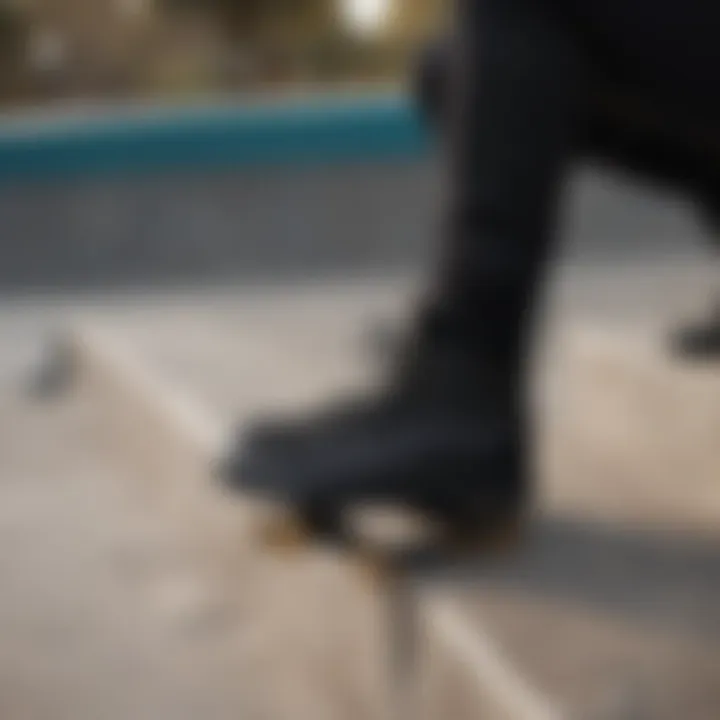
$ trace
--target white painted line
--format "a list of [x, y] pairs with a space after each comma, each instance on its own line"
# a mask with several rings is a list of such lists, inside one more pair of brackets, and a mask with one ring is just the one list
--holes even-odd
[[[126, 402], [136, 403], [150, 410], [156, 422], [163, 422], [163, 432], [170, 432], [180, 443], [189, 445], [192, 451], [211, 462], [224, 447], [227, 435], [221, 425], [208, 410], [153, 371], [132, 349], [113, 334], [87, 322], [72, 329], [69, 336], [69, 345], [79, 369], [114, 385], [113, 393], [120, 393]], [[432, 638], [446, 647], [474, 679], [474, 687], [478, 693], [478, 703], [489, 700], [515, 720], [564, 720], [564, 715], [554, 705], [529, 683], [503, 654], [490, 637], [476, 622], [470, 622], [461, 610], [445, 599], [433, 597], [420, 605]]]
[[448, 600], [433, 598], [426, 606], [429, 625], [438, 640], [446, 645], [458, 659], [467, 671], [473, 674], [478, 689], [483, 691], [507, 713], [518, 720], [562, 720], [565, 716], [557, 706], [527, 681], [478, 622], [469, 622], [461, 611]]
[[167, 379], [152, 371], [150, 365], [142, 360], [129, 345], [121, 341], [115, 334], [88, 323], [75, 326], [70, 332], [70, 347], [80, 367], [94, 366], [104, 373], [113, 375], [114, 382], [146, 406], [151, 406], [154, 414], [160, 420], [170, 424], [174, 434], [179, 435], [182, 441], [192, 444], [194, 450], [211, 459], [217, 458], [226, 446], [227, 434], [219, 422], [202, 406], [177, 388]]

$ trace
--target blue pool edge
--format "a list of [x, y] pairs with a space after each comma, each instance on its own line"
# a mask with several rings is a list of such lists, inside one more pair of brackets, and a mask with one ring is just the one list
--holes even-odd
[[195, 106], [150, 108], [31, 120], [20, 117], [0, 119], [0, 182], [76, 179], [84, 176], [186, 172], [226, 169], [240, 170], [271, 166], [311, 165], [356, 162], [388, 162], [417, 159], [427, 150], [427, 132], [415, 108], [407, 97], [398, 93], [367, 96], [320, 95], [261, 102], [231, 102]]

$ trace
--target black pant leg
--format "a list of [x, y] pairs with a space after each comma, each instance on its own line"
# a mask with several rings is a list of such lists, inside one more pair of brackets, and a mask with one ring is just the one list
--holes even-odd
[[450, 194], [448, 203], [445, 252], [432, 306], [449, 329], [494, 363], [510, 368], [520, 358], [528, 324], [536, 304], [537, 284], [554, 233], [557, 207], [565, 169], [572, 148], [575, 123], [587, 73], [583, 52], [564, 23], [541, 0], [463, 0], [459, 2], [450, 93]]

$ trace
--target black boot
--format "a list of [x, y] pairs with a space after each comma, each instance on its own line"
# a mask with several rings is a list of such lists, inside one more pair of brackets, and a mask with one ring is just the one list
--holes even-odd
[[692, 361], [720, 361], [720, 307], [716, 307], [709, 317], [695, 324], [684, 327], [675, 333], [671, 339], [671, 348], [674, 354], [681, 359]]
[[453, 535], [471, 537], [481, 531], [498, 530], [514, 522], [522, 508], [526, 474], [519, 467], [524, 456], [517, 410], [515, 377], [487, 366], [482, 356], [424, 326], [403, 348], [385, 384], [368, 397], [357, 397], [326, 409], [316, 417], [294, 422], [277, 421], [255, 426], [224, 467], [225, 477], [233, 486], [302, 509], [316, 530], [336, 531], [344, 511], [359, 503], [371, 502], [419, 510], [452, 531]]
[[[693, 324], [681, 328], [671, 335], [670, 342], [670, 351], [680, 359], [690, 361], [720, 361], [720, 300], [717, 300], [706, 317]], [[720, 205], [717, 200], [720, 195], [720, 178], [714, 173], [708, 174], [709, 178], [704, 184], [702, 190], [699, 194], [700, 199], [699, 207], [713, 245], [713, 250], [717, 253], [720, 236]]]
[[551, 235], [564, 164], [569, 152], [584, 65], [566, 29], [538, 0], [462, 0], [458, 57], [454, 61], [453, 108], [450, 116], [452, 189], [448, 212], [446, 257], [411, 341], [404, 344], [400, 366], [377, 393], [294, 423], [276, 422], [251, 430], [225, 465], [224, 477], [234, 486], [290, 503], [317, 527], [332, 527], [345, 510], [368, 500], [410, 506], [433, 515], [459, 532], [480, 538], [515, 520], [523, 512], [527, 486], [525, 432], [521, 402], [523, 353], [535, 303], [535, 291]]

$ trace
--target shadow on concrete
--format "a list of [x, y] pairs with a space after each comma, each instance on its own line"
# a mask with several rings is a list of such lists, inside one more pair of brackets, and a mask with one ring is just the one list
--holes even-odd
[[537, 525], [520, 554], [509, 561], [459, 569], [448, 576], [453, 581], [477, 583], [487, 588], [512, 590], [532, 599], [554, 600], [583, 605], [606, 616], [613, 616], [643, 626], [702, 638], [713, 643], [720, 642], [720, 538], [716, 541], [694, 538], [675, 532], [650, 531], [549, 517]]

